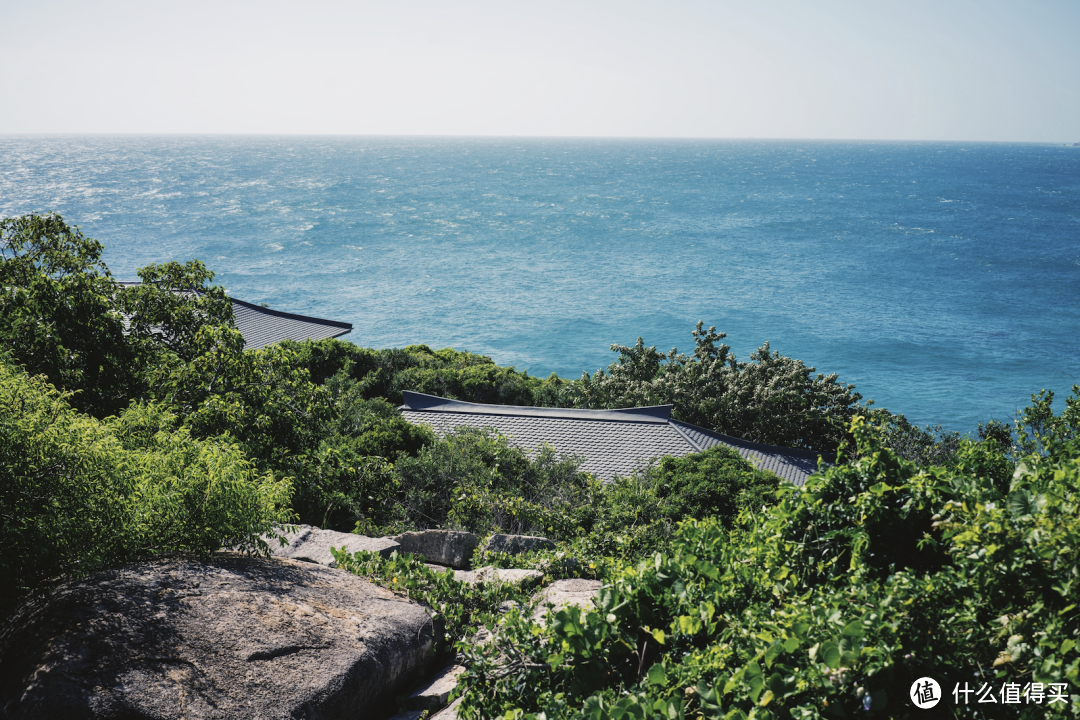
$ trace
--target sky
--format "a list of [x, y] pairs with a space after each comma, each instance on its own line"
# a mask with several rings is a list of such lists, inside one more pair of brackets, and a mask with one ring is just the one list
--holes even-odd
[[861, 139], [1080, 142], [1080, 1], [1070, 0], [892, 2], [813, 0], [606, 2], [546, 0], [542, 3], [403, 0], [397, 2], [232, 0], [168, 2], [109, 0], [0, 0], [0, 25], [4, 49], [0, 59], [0, 133], [182, 133]]

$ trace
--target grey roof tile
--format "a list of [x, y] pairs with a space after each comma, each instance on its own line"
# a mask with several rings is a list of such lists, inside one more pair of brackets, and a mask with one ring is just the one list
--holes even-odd
[[815, 451], [775, 446], [752, 442], [710, 431], [690, 424], [672, 420], [672, 425], [677, 426], [692, 439], [694, 443], [703, 450], [722, 444], [735, 449], [743, 457], [751, 461], [758, 468], [770, 471], [797, 485], [802, 485], [809, 476], [817, 471], [817, 462], [819, 455], [829, 464], [835, 463], [835, 456]]
[[[335, 338], [351, 332], [352, 324], [311, 317], [274, 310], [230, 297], [232, 303], [236, 326], [245, 339], [245, 349], [259, 349], [283, 340], [305, 341]], [[124, 286], [136, 286], [139, 282], [120, 282]]]
[[352, 329], [352, 324], [300, 315], [273, 310], [239, 300], [231, 297], [237, 328], [245, 338], [245, 349], [258, 349], [286, 339], [298, 341], [334, 338], [349, 333]]
[[769, 470], [799, 486], [817, 469], [817, 452], [752, 443], [670, 419], [671, 406], [609, 410], [592, 410], [491, 405], [464, 402], [406, 391], [401, 411], [409, 422], [428, 425], [441, 436], [459, 427], [493, 428], [517, 446], [532, 451], [547, 443], [564, 455], [576, 455], [583, 458], [582, 469], [605, 479], [618, 475], [626, 476], [643, 467], [652, 459], [668, 455], [680, 457], [722, 444], [733, 448], [761, 469]]

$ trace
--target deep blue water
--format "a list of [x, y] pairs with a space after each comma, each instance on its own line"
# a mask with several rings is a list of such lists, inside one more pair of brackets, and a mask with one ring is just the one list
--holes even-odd
[[611, 363], [610, 343], [632, 344], [639, 335], [658, 348], [692, 350], [691, 331], [697, 319], [728, 333], [727, 341], [743, 360], [762, 342], [856, 385], [863, 396], [912, 420], [965, 431], [990, 418], [1007, 420], [1043, 386], [1064, 395], [1080, 376], [1080, 148], [1040, 144], [308, 137], [30, 137], [0, 136], [0, 216], [54, 209], [106, 245], [106, 260], [118, 279], [134, 279], [137, 267], [167, 260], [203, 259], [234, 296], [283, 310], [352, 322], [351, 341], [376, 348], [423, 342], [483, 353], [536, 375], [576, 376]]

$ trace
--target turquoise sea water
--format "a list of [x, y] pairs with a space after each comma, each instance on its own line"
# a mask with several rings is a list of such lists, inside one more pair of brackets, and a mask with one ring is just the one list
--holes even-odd
[[150, 262], [202, 258], [234, 296], [280, 309], [354, 323], [352, 342], [378, 348], [422, 342], [479, 352], [537, 375], [578, 376], [611, 363], [610, 343], [632, 344], [639, 335], [661, 349], [692, 349], [691, 331], [697, 319], [728, 333], [728, 342], [742, 360], [762, 342], [856, 385], [864, 397], [916, 421], [966, 431], [991, 418], [1008, 419], [1042, 386], [1064, 395], [1080, 375], [1080, 148], [1040, 144], [301, 137], [30, 137], [0, 136], [0, 216], [54, 209], [106, 245], [106, 260], [118, 279], [135, 279], [135, 269]]

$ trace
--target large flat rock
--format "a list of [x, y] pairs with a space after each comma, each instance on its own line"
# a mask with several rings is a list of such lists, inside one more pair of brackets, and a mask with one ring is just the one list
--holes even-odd
[[445, 705], [449, 695], [457, 685], [457, 678], [466, 669], [462, 666], [456, 665], [443, 669], [410, 694], [402, 703], [407, 710], [437, 710]]
[[405, 533], [387, 538], [400, 544], [400, 552], [410, 553], [423, 555], [427, 562], [460, 569], [468, 567], [474, 551], [480, 540], [475, 534], [460, 531], [438, 530], [425, 530]]
[[299, 525], [294, 532], [284, 534], [288, 543], [284, 548], [275, 538], [267, 538], [274, 556], [316, 563], [330, 567], [336, 567], [336, 562], [330, 550], [345, 547], [350, 554], [363, 550], [377, 553], [384, 557], [388, 557], [401, 546], [390, 538], [371, 538], [360, 535], [320, 529], [309, 525]]
[[48, 599], [25, 605], [0, 637], [0, 716], [7, 718], [308, 718], [314, 720], [369, 717], [388, 710], [394, 698], [416, 683], [432, 661], [434, 643], [444, 632], [424, 608], [350, 574], [308, 563], [220, 554], [210, 561], [172, 560], [132, 564], [61, 585]]

